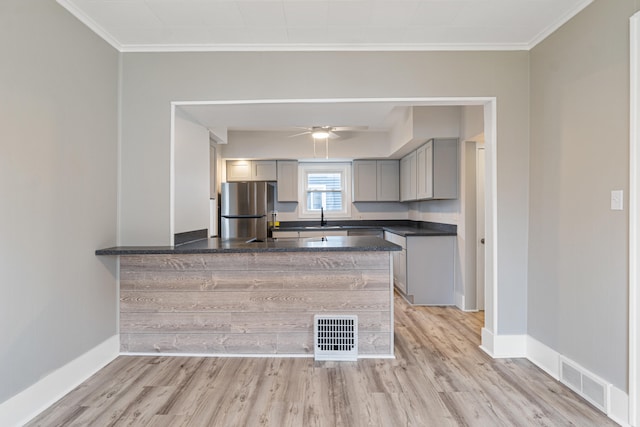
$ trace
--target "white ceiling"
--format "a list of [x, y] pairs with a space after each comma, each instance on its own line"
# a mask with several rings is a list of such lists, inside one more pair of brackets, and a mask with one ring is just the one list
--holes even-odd
[[396, 50], [529, 49], [589, 4], [593, 0], [57, 0], [60, 4], [120, 51], [223, 51], [270, 50]]
[[249, 130], [270, 131], [288, 131], [293, 135], [313, 126], [347, 127], [366, 127], [366, 130], [359, 130], [355, 133], [368, 132], [387, 132], [405, 116], [408, 107], [432, 106], [483, 105], [483, 100], [474, 101], [453, 99], [427, 100], [422, 99], [370, 100], [345, 100], [337, 101], [317, 100], [297, 101], [293, 100], [263, 101], [252, 103], [241, 102], [233, 103], [180, 103], [177, 108], [187, 114], [192, 120], [213, 131], [245, 131]]
[[392, 124], [391, 112], [397, 107], [422, 104], [409, 102], [270, 102], [248, 104], [243, 103], [231, 104], [208, 104], [182, 105], [178, 107], [206, 128], [213, 129], [225, 128], [229, 130], [295, 130], [302, 127], [323, 126], [339, 127], [344, 126], [365, 126], [372, 130], [388, 130]]

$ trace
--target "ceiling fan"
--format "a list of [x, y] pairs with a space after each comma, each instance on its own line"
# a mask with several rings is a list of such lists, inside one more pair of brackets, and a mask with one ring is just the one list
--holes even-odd
[[350, 126], [352, 127], [342, 126], [335, 127], [329, 126], [314, 126], [308, 128], [304, 127], [305, 131], [303, 132], [292, 135], [289, 137], [295, 137], [303, 135], [310, 134], [314, 140], [319, 139], [325, 139], [329, 138], [333, 139], [341, 137], [335, 132], [347, 131], [351, 131], [364, 130], [368, 129], [368, 126]]
[[294, 137], [310, 134], [313, 140], [313, 149], [314, 159], [316, 156], [316, 141], [324, 140], [325, 144], [325, 158], [329, 159], [329, 145], [328, 143], [329, 139], [335, 139], [340, 137], [340, 135], [334, 132], [348, 131], [365, 130], [369, 128], [366, 126], [341, 127], [323, 126], [315, 126], [308, 128], [300, 128], [306, 131], [289, 136]]

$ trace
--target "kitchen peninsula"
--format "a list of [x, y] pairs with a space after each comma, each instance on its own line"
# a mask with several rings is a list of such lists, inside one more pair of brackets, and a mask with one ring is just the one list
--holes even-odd
[[173, 247], [114, 247], [96, 251], [96, 255], [118, 255], [120, 260], [120, 335], [122, 352], [141, 354], [285, 355], [313, 355], [313, 320], [315, 314], [346, 314], [358, 316], [358, 350], [361, 357], [392, 357], [394, 349], [393, 334], [393, 286], [391, 272], [391, 252], [400, 250], [399, 246], [376, 237], [362, 236], [329, 236], [298, 239], [272, 239], [262, 242], [248, 242], [244, 239], [203, 239]]

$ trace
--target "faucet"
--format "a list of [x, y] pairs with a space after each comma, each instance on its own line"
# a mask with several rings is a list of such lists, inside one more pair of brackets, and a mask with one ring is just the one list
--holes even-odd
[[322, 205], [320, 209], [321, 211], [321, 217], [320, 226], [324, 226], [328, 224], [324, 218], [324, 213]]

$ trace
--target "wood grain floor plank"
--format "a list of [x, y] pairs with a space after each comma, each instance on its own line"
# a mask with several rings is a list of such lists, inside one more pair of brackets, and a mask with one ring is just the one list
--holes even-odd
[[234, 427], [257, 426], [353, 427], [368, 426], [472, 426], [549, 426], [607, 427], [616, 424], [564, 386], [524, 359], [492, 359], [479, 349], [482, 313], [465, 313], [450, 307], [410, 307], [399, 297], [394, 300], [396, 338], [395, 343], [396, 359], [361, 359], [357, 362], [319, 362], [309, 358], [222, 358], [121, 356], [30, 422], [26, 426], [123, 426], [184, 427], [217, 426]]

